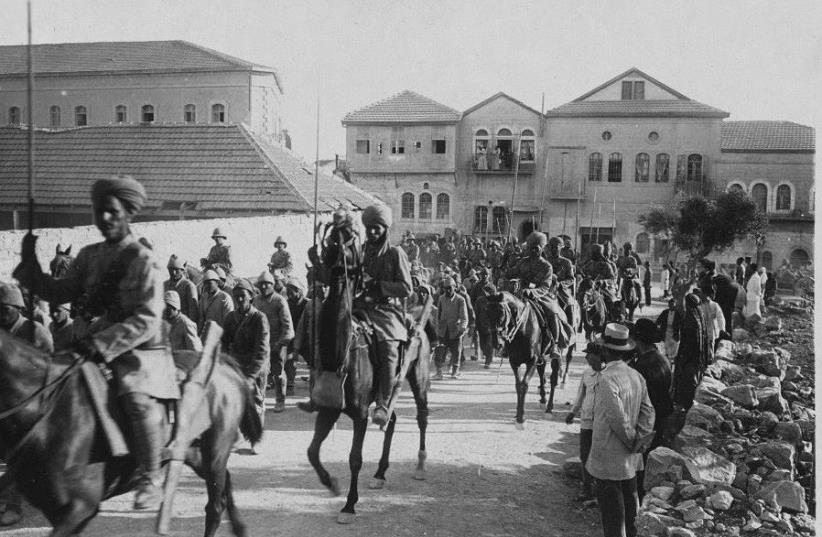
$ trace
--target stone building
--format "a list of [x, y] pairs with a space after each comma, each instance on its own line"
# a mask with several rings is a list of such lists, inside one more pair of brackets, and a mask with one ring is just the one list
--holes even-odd
[[[36, 126], [53, 129], [118, 124], [246, 124], [253, 132], [288, 146], [282, 118], [283, 104], [283, 89], [280, 77], [274, 68], [259, 65], [184, 41], [151, 41], [45, 44], [32, 46], [35, 78], [33, 121]], [[18, 125], [26, 122], [27, 46], [0, 46], [0, 124]]]
[[456, 128], [461, 116], [460, 112], [411, 91], [405, 91], [345, 115], [341, 123], [346, 129], [346, 164], [353, 184], [377, 196], [392, 208], [394, 216], [394, 228], [402, 232], [442, 233], [447, 228], [455, 228], [456, 223], [453, 202], [457, 188], [456, 171]]

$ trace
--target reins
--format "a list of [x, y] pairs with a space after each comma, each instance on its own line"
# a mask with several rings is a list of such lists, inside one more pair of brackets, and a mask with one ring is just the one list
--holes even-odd
[[[518, 319], [510, 329], [510, 330], [503, 334], [502, 337], [503, 340], [510, 343], [522, 327], [524, 325], [527, 314], [527, 311], [530, 305], [527, 301], [523, 301], [523, 310], [520, 314]], [[511, 307], [506, 306], [506, 311]]]

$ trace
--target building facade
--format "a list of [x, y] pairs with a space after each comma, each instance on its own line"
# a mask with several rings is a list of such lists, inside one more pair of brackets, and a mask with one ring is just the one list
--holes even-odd
[[[431, 174], [430, 161], [420, 159], [426, 166], [414, 168], [411, 160], [361, 154], [366, 133], [378, 132], [350, 122], [345, 119], [351, 180], [391, 205], [404, 216], [400, 221], [407, 229], [442, 233], [447, 224], [418, 211], [419, 195], [432, 192], [424, 198], [426, 205], [433, 197], [432, 184], [449, 194], [451, 218], [446, 223], [462, 234], [485, 236], [510, 236], [522, 241], [532, 229], [575, 237], [584, 254], [592, 243], [612, 239], [619, 245], [630, 241], [642, 257], [661, 264], [669, 250], [666, 240], [647, 235], [636, 220], [654, 206], [674, 206], [686, 195], [714, 196], [729, 188], [741, 188], [760, 204], [769, 221], [768, 243], [761, 249], [743, 242], [735, 249], [716, 256], [724, 264], [743, 251], [769, 265], [788, 259], [796, 263], [812, 260], [815, 137], [813, 128], [786, 122], [728, 121], [729, 113], [695, 101], [634, 67], [565, 104], [542, 113], [500, 92], [452, 118], [456, 140], [453, 180], [445, 172], [435, 181], [413, 181], [414, 174]], [[392, 115], [381, 116], [380, 135], [385, 141], [407, 122], [402, 108], [394, 108]], [[361, 110], [381, 105], [396, 96]]]
[[[37, 127], [54, 129], [121, 124], [244, 124], [256, 133], [278, 143], [285, 143], [283, 116], [283, 90], [279, 75], [273, 68], [258, 65], [183, 41], [36, 44], [33, 49], [35, 80], [33, 122]], [[27, 69], [26, 46], [0, 46], [0, 124], [19, 125], [27, 122], [28, 112], [26, 108]]]

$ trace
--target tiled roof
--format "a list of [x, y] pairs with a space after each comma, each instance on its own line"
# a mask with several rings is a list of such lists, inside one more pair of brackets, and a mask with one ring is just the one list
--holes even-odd
[[407, 90], [345, 115], [342, 121], [343, 125], [350, 124], [411, 123], [457, 123], [461, 117], [460, 112], [412, 91]]
[[546, 112], [546, 116], [551, 117], [704, 117], [727, 118], [729, 114], [723, 111], [696, 101], [685, 99], [678, 99], [674, 100], [623, 100], [591, 101], [587, 100], [570, 102]]
[[[86, 127], [53, 132], [39, 131], [35, 135], [36, 201], [39, 206], [90, 207], [89, 190], [96, 179], [119, 173], [132, 175], [146, 187], [149, 199], [146, 210], [158, 209], [165, 203], [197, 203], [190, 213], [205, 216], [228, 211], [264, 213], [305, 212], [313, 210], [313, 176], [303, 169], [300, 159], [286, 151], [273, 148], [263, 153], [256, 139], [244, 127], [237, 125], [149, 126], [116, 125], [96, 127]], [[0, 130], [0, 207], [25, 207], [27, 197], [27, 130], [6, 126]], [[357, 206], [368, 204], [374, 199], [348, 184], [325, 176], [320, 181], [320, 199], [326, 208], [337, 199], [348, 199]], [[311, 197], [306, 195], [304, 185], [310, 175]], [[273, 150], [277, 159], [268, 159]]]
[[463, 118], [478, 109], [499, 98], [505, 98], [541, 117], [541, 113], [533, 108], [527, 105], [521, 101], [510, 96], [503, 92], [499, 92], [469, 108], [463, 112]]
[[721, 150], [728, 152], [815, 152], [815, 130], [811, 127], [791, 122], [781, 121], [727, 121], [722, 123], [721, 138]]
[[[113, 42], [42, 44], [33, 46], [33, 61], [35, 73], [39, 76], [53, 74], [112, 72], [153, 72], [258, 70], [275, 73], [274, 69], [262, 66], [184, 41]], [[0, 75], [25, 75], [27, 71], [27, 47], [23, 45], [0, 46]]]

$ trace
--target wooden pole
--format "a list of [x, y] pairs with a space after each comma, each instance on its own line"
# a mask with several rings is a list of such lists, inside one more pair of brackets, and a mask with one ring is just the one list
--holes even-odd
[[[28, 178], [28, 233], [32, 236], [35, 225], [35, 189], [34, 166], [34, 131], [33, 108], [34, 75], [32, 41], [32, 27], [31, 0], [27, 4], [27, 35], [28, 39], [27, 46], [27, 114], [28, 136], [28, 164], [27, 168]], [[29, 288], [27, 305], [29, 318], [33, 323], [34, 319], [35, 298], [33, 291]], [[32, 329], [30, 335], [31, 344], [34, 344], [34, 330]]]
[[589, 242], [591, 246], [594, 244], [593, 239], [594, 233], [593, 229], [594, 219], [594, 215], [596, 206], [597, 198], [597, 191], [595, 188], [594, 194], [591, 214], [589, 230]]
[[[598, 224], [601, 217], [601, 205], [599, 205], [598, 208], [597, 212], [597, 216]], [[599, 226], [597, 223], [596, 234], [596, 241], [598, 244], [599, 238]]]
[[[319, 159], [320, 115], [320, 100], [318, 94], [317, 101], [316, 136], [315, 157], [314, 186], [314, 201], [313, 236], [313, 250], [319, 256], [318, 247], [318, 195], [319, 181], [318, 177]], [[311, 329], [311, 343], [312, 359], [314, 364], [319, 364], [318, 323], [317, 317], [319, 309], [317, 291], [318, 267], [314, 267], [313, 274], [313, 278], [311, 290], [312, 294]]]
[[616, 229], [616, 208], [615, 197], [613, 200], [613, 210], [612, 215], [613, 213], [612, 222], [612, 240], [616, 245], [616, 239], [615, 235]]
[[[578, 186], [578, 193], [577, 200], [575, 229], [574, 242], [575, 247], [581, 251], [581, 247], [579, 243], [580, 220], [581, 190], [581, 182]], [[577, 258], [580, 256], [577, 254]]]
[[514, 155], [515, 160], [514, 183], [513, 181], [512, 198], [508, 230], [508, 237], [510, 243], [511, 233], [511, 226], [513, 222], [515, 202], [516, 197], [518, 176], [519, 162], [519, 154], [521, 149], [522, 131], [520, 131], [518, 140], [517, 149]]

